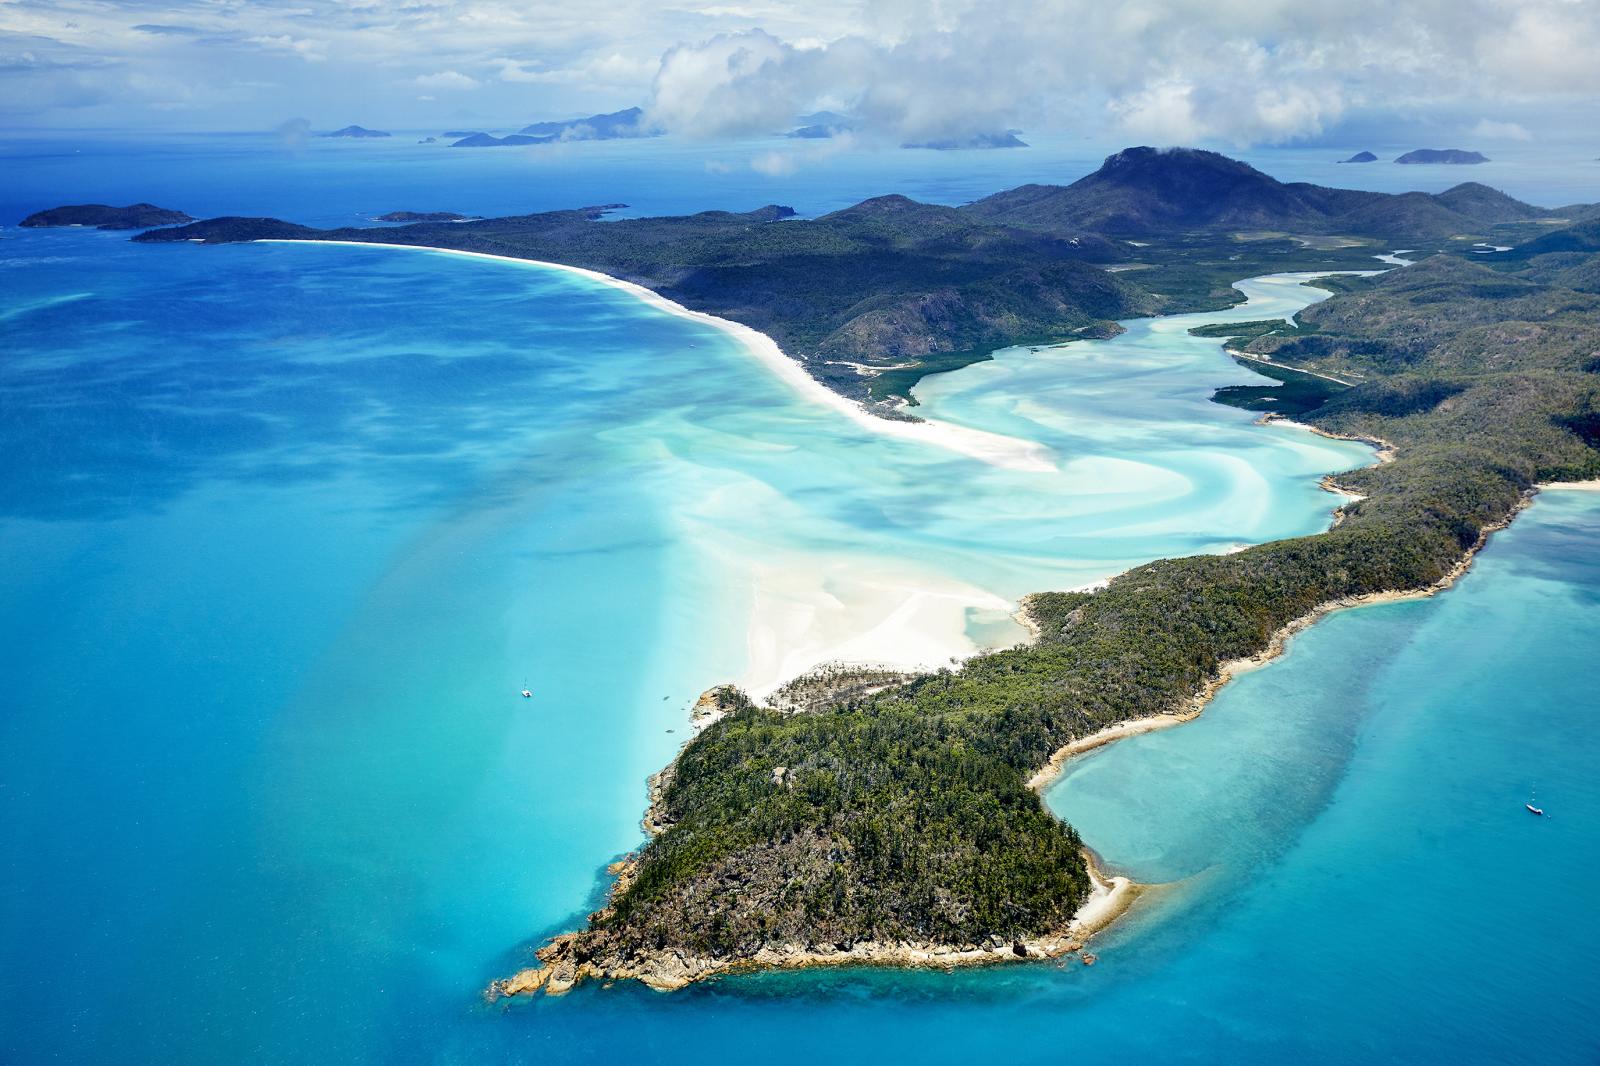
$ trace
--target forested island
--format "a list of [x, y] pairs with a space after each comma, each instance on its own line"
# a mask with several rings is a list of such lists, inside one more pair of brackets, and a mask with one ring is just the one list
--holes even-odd
[[195, 222], [194, 218], [184, 212], [142, 202], [122, 207], [99, 204], [69, 205], [54, 208], [32, 214], [21, 220], [19, 226], [26, 228], [82, 226], [110, 230], [146, 229]]
[[[541, 963], [494, 987], [496, 993], [563, 990], [583, 979], [637, 978], [661, 989], [748, 968], [858, 962], [938, 965], [1053, 956], [1079, 949], [1083, 930], [1073, 922], [1092, 884], [1077, 835], [1047, 811], [1034, 787], [1064, 753], [1111, 726], [1195, 714], [1237, 662], [1274, 653], [1287, 633], [1335, 607], [1445, 587], [1543, 482], [1600, 477], [1600, 212], [1591, 206], [1545, 211], [1473, 183], [1437, 195], [1368, 193], [1284, 183], [1210, 152], [1129, 149], [1071, 186], [1025, 186], [955, 209], [886, 196], [810, 221], [781, 209], [607, 222], [602, 208], [399, 229], [321, 231], [272, 219], [225, 218], [140, 235], [139, 241], [333, 238], [482, 251], [588, 267], [644, 284], [672, 299], [770, 332], [823, 383], [864, 400], [904, 394], [909, 378], [974, 360], [999, 345], [1108, 334], [1119, 317], [1223, 307], [1239, 299], [1232, 280], [1275, 271], [1371, 269], [1375, 252], [1408, 246], [1421, 261], [1372, 278], [1328, 281], [1336, 294], [1287, 321], [1239, 323], [1213, 330], [1255, 364], [1327, 383], [1300, 396], [1297, 417], [1325, 433], [1382, 443], [1386, 461], [1328, 479], [1350, 495], [1329, 531], [1223, 554], [1161, 560], [1130, 570], [1096, 592], [1039, 592], [1024, 604], [1038, 639], [914, 678], [820, 676], [761, 707], [733, 689], [707, 695], [708, 722], [653, 784], [647, 846], [621, 864], [607, 906], [537, 952]], [[1456, 255], [1491, 234], [1511, 252]]]
[[1489, 158], [1478, 152], [1458, 149], [1417, 149], [1397, 157], [1394, 161], [1399, 164], [1435, 164], [1458, 165], [1475, 165], [1489, 162]]

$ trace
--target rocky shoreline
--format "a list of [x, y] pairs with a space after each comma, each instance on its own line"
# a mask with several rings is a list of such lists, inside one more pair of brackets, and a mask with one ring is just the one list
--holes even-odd
[[[539, 963], [489, 985], [485, 992], [486, 1000], [537, 994], [562, 995], [584, 981], [636, 980], [657, 991], [673, 991], [709, 978], [740, 973], [832, 967], [880, 966], [898, 968], [933, 968], [951, 972], [957, 968], [1065, 958], [1076, 954], [1084, 965], [1094, 965], [1097, 956], [1084, 950], [1090, 939], [1125, 914], [1146, 888], [1124, 877], [1107, 875], [1099, 868], [1092, 850], [1082, 852], [1095, 888], [1065, 931], [1038, 937], [1010, 939], [993, 936], [981, 943], [949, 944], [926, 942], [889, 943], [869, 942], [818, 949], [796, 944], [766, 946], [752, 956], [733, 958], [706, 958], [670, 951], [616, 959], [580, 959], [576, 951], [581, 932], [561, 934], [535, 953]], [[611, 897], [625, 891], [638, 869], [630, 858], [607, 867], [616, 877]], [[657, 823], [647, 814], [645, 828], [658, 833]]]

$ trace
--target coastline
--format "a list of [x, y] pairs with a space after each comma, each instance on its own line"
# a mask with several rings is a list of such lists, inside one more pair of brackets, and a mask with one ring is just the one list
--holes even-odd
[[[1486, 547], [1492, 534], [1504, 529], [1544, 491], [1600, 491], [1600, 480], [1541, 483], [1528, 490], [1505, 517], [1482, 528], [1477, 539], [1445, 574], [1428, 586], [1409, 590], [1389, 590], [1344, 597], [1322, 603], [1277, 629], [1262, 652], [1222, 663], [1215, 674], [1176, 711], [1120, 722], [1074, 741], [1057, 750], [1028, 783], [1028, 787], [1040, 792], [1056, 780], [1072, 758], [1120, 739], [1178, 726], [1196, 719], [1222, 688], [1237, 675], [1265, 667], [1286, 652], [1291, 638], [1329, 614], [1346, 609], [1429, 598], [1447, 590], [1470, 570], [1479, 552]], [[1393, 461], [1393, 445], [1375, 440], [1389, 451], [1387, 455], [1380, 453], [1380, 462]], [[1351, 496], [1333, 485], [1323, 485], [1329, 491]], [[1337, 435], [1306, 427], [1330, 437]]]
[[[673, 991], [710, 978], [758, 971], [864, 967], [943, 970], [1051, 960], [1078, 954], [1083, 965], [1093, 965], [1097, 956], [1084, 950], [1091, 939], [1129, 911], [1147, 888], [1125, 877], [1105, 874], [1091, 848], [1081, 850], [1092, 887], [1065, 930], [1036, 937], [1011, 939], [992, 937], [982, 944], [962, 944], [861, 942], [844, 949], [817, 951], [794, 944], [763, 948], [753, 956], [739, 959], [718, 959], [670, 953], [633, 960], [623, 966], [600, 966], [572, 955], [579, 933], [558, 935], [536, 953], [539, 963], [491, 983], [483, 993], [487, 1000], [535, 994], [561, 995], [586, 980], [637, 980], [656, 991]], [[612, 895], [626, 888], [637, 868], [630, 859], [607, 867], [616, 876]], [[647, 818], [647, 828], [660, 832]]]
[[1058, 469], [1048, 448], [1033, 442], [935, 420], [912, 422], [875, 417], [863, 405], [834, 392], [811, 377], [797, 360], [788, 357], [772, 338], [746, 325], [685, 307], [644, 286], [589, 269], [547, 261], [430, 246], [366, 241], [264, 239], [250, 243], [321, 245], [397, 249], [466, 257], [559, 270], [624, 291], [661, 311], [712, 326], [733, 338], [750, 354], [800, 395], [833, 409], [869, 431], [938, 447], [996, 466], [1022, 471], [1049, 473]]

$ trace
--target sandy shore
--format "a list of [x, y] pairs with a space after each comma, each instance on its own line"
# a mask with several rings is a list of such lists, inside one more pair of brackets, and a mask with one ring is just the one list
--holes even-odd
[[736, 683], [759, 701], [790, 680], [828, 661], [873, 664], [908, 672], [934, 670], [980, 652], [966, 630], [969, 607], [1009, 614], [1015, 604], [973, 585], [936, 576], [910, 567], [899, 569], [871, 560], [833, 559], [821, 574], [811, 565], [791, 566], [782, 558], [756, 566], [751, 575], [752, 601], [748, 616], [746, 668]]
[[468, 257], [564, 271], [625, 291], [662, 311], [713, 326], [736, 339], [745, 350], [806, 399], [830, 407], [869, 431], [938, 447], [1000, 467], [1033, 472], [1054, 472], [1057, 468], [1049, 449], [1035, 442], [933, 420], [917, 422], [891, 420], [874, 416], [860, 404], [834, 392], [810, 376], [798, 361], [785, 355], [773, 339], [746, 325], [688, 309], [643, 286], [588, 269], [553, 262], [427, 246], [374, 242], [323, 240], [269, 240], [256, 243], [310, 244], [399, 249]]

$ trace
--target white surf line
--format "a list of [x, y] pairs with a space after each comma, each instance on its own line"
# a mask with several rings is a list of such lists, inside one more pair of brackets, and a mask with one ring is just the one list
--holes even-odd
[[919, 422], [898, 421], [875, 417], [860, 404], [830, 390], [808, 374], [798, 362], [786, 355], [772, 338], [744, 324], [689, 309], [641, 285], [595, 271], [559, 263], [462, 250], [393, 243], [313, 239], [309, 240], [269, 239], [251, 242], [387, 248], [477, 258], [569, 272], [626, 292], [662, 311], [713, 326], [732, 336], [747, 351], [805, 398], [832, 408], [869, 431], [944, 448], [998, 467], [1031, 472], [1055, 472], [1058, 468], [1048, 448], [1037, 442], [930, 419]]

